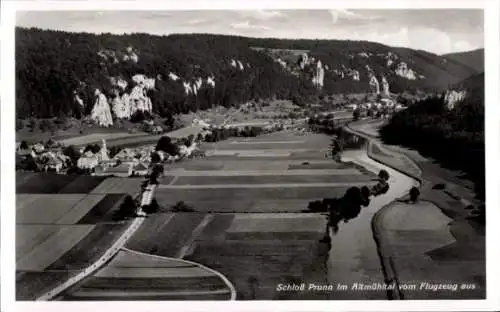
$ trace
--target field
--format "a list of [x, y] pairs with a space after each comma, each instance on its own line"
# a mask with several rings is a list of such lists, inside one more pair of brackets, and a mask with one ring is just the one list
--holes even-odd
[[[324, 216], [313, 214], [241, 214], [215, 214], [177, 213], [148, 218], [140, 229], [128, 244], [127, 248], [151, 254], [174, 257], [181, 257], [200, 263], [218, 271], [227, 276], [237, 289], [239, 299], [261, 299], [296, 298], [300, 294], [292, 293], [285, 294], [276, 292], [276, 284], [295, 281], [305, 281], [324, 282], [326, 277], [324, 263], [328, 247], [320, 242], [325, 233], [326, 220]], [[310, 294], [303, 299], [318, 299], [322, 297], [317, 294]]]
[[[183, 161], [167, 167], [165, 171], [167, 178], [161, 181], [155, 195], [162, 211], [148, 217], [135, 234], [126, 244], [126, 248], [149, 254], [186, 259], [205, 265], [226, 275], [236, 288], [239, 299], [327, 299], [328, 293], [294, 292], [276, 292], [278, 283], [297, 282], [326, 283], [326, 261], [329, 249], [328, 245], [322, 242], [326, 229], [326, 219], [324, 215], [306, 211], [309, 201], [342, 196], [349, 187], [374, 184], [375, 174], [349, 164], [338, 163], [324, 157], [331, 140], [325, 135], [312, 135], [306, 139], [302, 136], [281, 132], [249, 139], [235, 138], [213, 144], [205, 144], [201, 147], [207, 152], [207, 157]], [[170, 207], [181, 200], [195, 212], [173, 212]]]
[[90, 192], [92, 194], [128, 194], [133, 195], [140, 191], [140, 186], [143, 180], [142, 178], [116, 178], [112, 177], [105, 180]]
[[73, 175], [61, 175], [48, 173], [16, 172], [16, 193], [19, 194], [23, 193], [40, 194], [54, 194], [58, 193], [71, 194], [83, 194], [89, 192], [106, 179], [104, 177]]
[[[17, 193], [16, 198], [16, 295], [18, 300], [32, 300], [60, 284], [70, 277], [74, 276], [93, 263], [112, 245], [128, 226], [129, 222], [113, 222], [111, 217], [128, 191], [136, 193], [140, 190], [139, 185], [133, 190], [134, 181], [122, 182], [126, 179], [112, 179], [109, 183], [102, 177], [76, 176], [68, 176], [52, 174], [28, 173], [17, 173], [16, 178]], [[125, 195], [117, 192], [121, 186]], [[96, 193], [88, 193], [97, 188]], [[104, 193], [109, 189], [112, 194]]]
[[[60, 300], [117, 300], [228, 299], [230, 292], [217, 273], [177, 260], [154, 257], [159, 256], [190, 260], [222, 273], [235, 285], [238, 299], [326, 299], [328, 294], [304, 292], [276, 292], [277, 283], [302, 282], [326, 283], [326, 264], [329, 248], [322, 240], [325, 236], [326, 220], [324, 215], [307, 212], [307, 206], [310, 201], [342, 196], [349, 187], [375, 184], [375, 174], [346, 163], [337, 163], [325, 157], [331, 140], [323, 135], [300, 136], [282, 132], [249, 139], [233, 139], [203, 146], [208, 157], [187, 160], [168, 166], [155, 194], [161, 211], [148, 217], [115, 258], [102, 269], [65, 292]], [[34, 224], [17, 224], [26, 242], [20, 242], [18, 250], [28, 250], [47, 236], [63, 232], [49, 229], [58, 226], [64, 229], [80, 229], [59, 239], [66, 244], [50, 244], [46, 261], [19, 262], [27, 269], [36, 269], [39, 274], [55, 274], [45, 278], [55, 280], [64, 272], [75, 274], [97, 259], [115, 240], [128, 224], [112, 222], [111, 217], [125, 194], [136, 194], [140, 189], [141, 179], [108, 178], [100, 181], [73, 177], [63, 181], [55, 178], [43, 188], [36, 189], [38, 176], [20, 176], [18, 188], [29, 191], [50, 192], [50, 194], [18, 194], [19, 217]], [[18, 287], [31, 290], [22, 294], [41, 292], [29, 274], [24, 279], [20, 276]], [[171, 207], [180, 201], [193, 208], [194, 212], [172, 212]], [[44, 209], [46, 216], [33, 216], [28, 213], [36, 209]], [[47, 226], [40, 225], [35, 222], [46, 222]]]
[[230, 289], [221, 277], [214, 272], [196, 264], [177, 259], [158, 257], [122, 249], [107, 266], [66, 293], [62, 299], [67, 301], [74, 300], [228, 300], [231, 295]]
[[382, 247], [387, 256], [393, 258], [400, 282], [408, 284], [426, 282], [433, 284], [443, 283], [474, 284], [474, 289], [447, 291], [434, 291], [427, 289], [408, 290], [403, 292], [405, 299], [476, 299], [485, 298], [485, 264], [484, 259], [485, 247], [484, 239], [463, 232], [463, 227], [458, 227], [433, 204], [421, 200], [418, 204], [410, 205], [402, 203], [396, 203], [384, 212], [380, 224], [381, 233], [384, 238]]

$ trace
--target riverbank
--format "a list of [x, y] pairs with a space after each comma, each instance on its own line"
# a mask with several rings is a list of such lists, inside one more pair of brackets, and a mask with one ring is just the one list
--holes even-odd
[[[376, 131], [371, 123], [355, 123], [348, 126], [349, 130], [368, 139], [367, 151], [370, 158], [408, 175], [419, 181], [421, 194], [420, 199], [417, 203], [409, 204], [407, 195], [381, 209], [374, 217], [373, 222], [374, 233], [386, 273], [386, 278], [390, 280], [396, 277], [403, 289], [400, 294], [399, 299], [479, 299], [485, 297], [485, 246], [484, 227], [473, 221], [466, 218], [469, 210], [465, 209], [474, 200], [474, 196], [463, 190], [463, 186], [442, 168], [436, 169], [436, 165], [418, 166], [422, 163], [430, 161], [422, 157], [416, 152], [400, 147], [386, 146], [375, 137]], [[433, 287], [421, 284], [437, 285], [445, 283], [457, 284], [458, 289], [438, 290], [439, 286]], [[446, 185], [446, 191], [433, 188], [438, 182]], [[468, 289], [459, 289], [463, 283]]]

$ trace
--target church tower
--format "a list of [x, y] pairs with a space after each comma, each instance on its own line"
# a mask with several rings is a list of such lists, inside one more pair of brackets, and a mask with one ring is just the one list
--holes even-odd
[[102, 139], [101, 156], [101, 161], [107, 161], [109, 160], [108, 151], [106, 146], [106, 142], [105, 139]]

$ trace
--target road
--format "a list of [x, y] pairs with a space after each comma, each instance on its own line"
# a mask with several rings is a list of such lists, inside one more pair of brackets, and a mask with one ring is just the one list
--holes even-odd
[[339, 224], [340, 230], [335, 234], [331, 233], [332, 242], [328, 263], [328, 282], [335, 285], [339, 283], [347, 285], [348, 290], [336, 291], [332, 294], [332, 299], [350, 300], [362, 298], [367, 299], [387, 299], [386, 291], [363, 291], [363, 295], [359, 296], [361, 291], [350, 290], [355, 283], [378, 283], [384, 285], [384, 278], [381, 268], [381, 264], [372, 230], [372, 219], [377, 211], [394, 200], [408, 193], [410, 188], [419, 185], [417, 181], [401, 173], [371, 159], [367, 155], [366, 150], [346, 151], [342, 156], [342, 161], [351, 161], [358, 164], [375, 173], [383, 169], [387, 171], [390, 176], [389, 183], [390, 187], [387, 193], [371, 199], [370, 205], [362, 210], [358, 217], [346, 223]]
[[[142, 224], [145, 219], [141, 217], [135, 219], [131, 224], [109, 249], [98, 259], [95, 262], [84, 269], [77, 275], [69, 279], [55, 288], [45, 293], [36, 299], [38, 301], [48, 301], [87, 277], [93, 274], [115, 256], [118, 252], [125, 244], [130, 237], [132, 237]], [[154, 195], [155, 189], [154, 185], [147, 188], [149, 189], [142, 194], [142, 205], [150, 203]], [[144, 214], [140, 210], [138, 214]]]

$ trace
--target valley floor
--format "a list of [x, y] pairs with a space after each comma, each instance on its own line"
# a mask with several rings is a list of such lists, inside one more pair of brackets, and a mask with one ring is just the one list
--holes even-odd
[[[417, 203], [409, 203], [407, 193], [398, 201], [384, 207], [374, 219], [374, 229], [378, 238], [379, 246], [389, 269], [392, 278], [397, 278], [401, 284], [407, 286], [416, 285], [417, 289], [408, 289], [401, 291], [400, 296], [406, 299], [476, 299], [485, 298], [485, 269], [485, 245], [484, 226], [466, 218], [470, 210], [464, 208], [470, 204], [478, 204], [469, 182], [459, 178], [457, 173], [443, 168], [422, 156], [416, 151], [397, 146], [386, 146], [377, 139], [379, 122], [351, 123], [351, 129], [368, 137], [371, 141], [368, 151], [369, 157], [418, 179], [421, 183], [421, 196]], [[436, 290], [432, 287], [446, 284], [457, 285], [458, 289]], [[436, 183], [445, 183], [447, 191], [432, 189]]]

